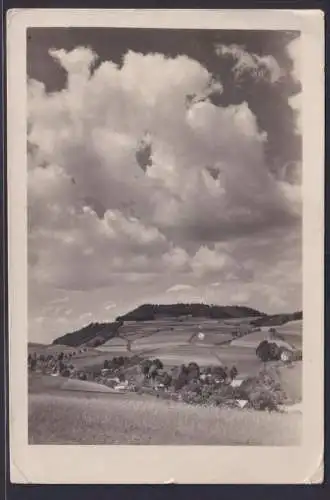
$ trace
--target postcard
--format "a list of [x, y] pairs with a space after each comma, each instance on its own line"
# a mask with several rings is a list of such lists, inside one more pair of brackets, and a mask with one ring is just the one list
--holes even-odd
[[17, 9], [7, 15], [8, 154], [9, 352], [10, 473], [12, 483], [144, 484], [175, 483], [257, 484], [320, 483], [323, 477], [324, 195], [324, 24], [322, 11], [246, 10], [126, 10]]

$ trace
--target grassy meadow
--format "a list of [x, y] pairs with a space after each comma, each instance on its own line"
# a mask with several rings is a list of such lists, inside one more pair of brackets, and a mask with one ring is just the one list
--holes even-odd
[[245, 410], [195, 407], [176, 402], [160, 400], [143, 396], [129, 398], [120, 395], [104, 394], [62, 393], [54, 394], [29, 394], [29, 444], [68, 444], [91, 445], [113, 444], [152, 445], [247, 445], [286, 446], [299, 444], [301, 428], [301, 415], [297, 413], [287, 414], [260, 412]]

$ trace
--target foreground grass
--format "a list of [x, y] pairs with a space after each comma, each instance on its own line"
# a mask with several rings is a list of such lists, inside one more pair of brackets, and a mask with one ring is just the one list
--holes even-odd
[[29, 394], [29, 444], [75, 444], [90, 445], [111, 444], [198, 445], [299, 445], [301, 424], [301, 414], [271, 414], [263, 412], [232, 410], [226, 409], [194, 407], [183, 404], [160, 400], [151, 400], [147, 397], [129, 399], [114, 397], [110, 395], [59, 394]]

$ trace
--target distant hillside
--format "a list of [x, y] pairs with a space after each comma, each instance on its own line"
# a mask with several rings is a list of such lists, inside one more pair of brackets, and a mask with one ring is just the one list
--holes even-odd
[[269, 315], [258, 318], [257, 319], [252, 321], [251, 324], [258, 327], [265, 326], [267, 327], [276, 326], [282, 325], [290, 321], [301, 320], [302, 320], [303, 315], [302, 311], [298, 311], [290, 314], [283, 314]]
[[247, 307], [229, 306], [213, 306], [202, 304], [177, 304], [163, 305], [145, 304], [124, 315], [117, 318], [115, 322], [111, 323], [101, 323], [95, 322], [73, 332], [69, 333], [57, 338], [53, 341], [53, 345], [63, 345], [75, 347], [83, 345], [94, 347], [100, 346], [117, 335], [124, 321], [147, 321], [170, 317], [174, 318], [182, 316], [190, 316], [198, 318], [230, 319], [244, 317], [259, 317], [265, 315], [259, 311]]
[[84, 327], [71, 333], [68, 333], [62, 336], [57, 338], [53, 341], [53, 345], [55, 345], [78, 346], [85, 344], [91, 347], [95, 347], [102, 344], [116, 335], [121, 325], [122, 327], [122, 322], [117, 321], [112, 323], [91, 323]]
[[252, 308], [241, 306], [221, 306], [201, 304], [200, 303], [188, 304], [180, 303], [178, 304], [161, 305], [157, 304], [145, 304], [124, 315], [117, 318], [117, 320], [126, 321], [152, 321], [160, 318], [173, 317], [188, 316], [200, 318], [227, 319], [245, 317], [264, 316], [264, 314]]
[[274, 315], [270, 316], [248, 307], [240, 306], [220, 306], [201, 304], [197, 303], [193, 304], [180, 304], [171, 304], [167, 305], [147, 304], [142, 305], [130, 312], [117, 318], [115, 322], [91, 323], [86, 326], [71, 333], [68, 333], [54, 340], [52, 345], [63, 345], [75, 347], [84, 345], [91, 347], [98, 347], [119, 334], [119, 330], [125, 321], [134, 321], [138, 322], [151, 321], [163, 318], [177, 318], [186, 316], [196, 318], [224, 319], [224, 320], [244, 318], [248, 317], [257, 319], [250, 321], [255, 326], [274, 326], [281, 325], [289, 321], [300, 319], [302, 318], [302, 312], [298, 312], [291, 314]]

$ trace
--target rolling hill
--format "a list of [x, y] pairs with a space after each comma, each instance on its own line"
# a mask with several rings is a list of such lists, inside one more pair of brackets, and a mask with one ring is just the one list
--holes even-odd
[[144, 304], [122, 316], [118, 317], [115, 322], [107, 322], [103, 323], [93, 322], [80, 329], [56, 338], [53, 342], [54, 345], [65, 345], [75, 347], [83, 345], [91, 347], [97, 347], [103, 344], [119, 334], [125, 322], [151, 322], [160, 320], [185, 318], [224, 319], [228, 320], [249, 317], [253, 318], [265, 315], [256, 310], [247, 307], [229, 306], [218, 306], [202, 304], [172, 304], [166, 305]]
[[186, 304], [188, 303], [177, 303], [175, 304], [164, 305], [158, 304], [145, 304], [138, 307], [132, 311], [124, 315], [117, 318], [117, 320], [128, 321], [150, 321], [168, 317], [173, 318], [188, 316], [196, 318], [229, 319], [251, 316], [256, 317], [264, 316], [264, 314], [254, 309], [242, 306], [224, 306], [210, 305], [198, 303]]
[[251, 322], [255, 326], [259, 327], [266, 326], [272, 327], [273, 326], [279, 326], [292, 321], [302, 320], [303, 315], [302, 311], [296, 311], [298, 312], [283, 314], [269, 315], [265, 315]]
[[63, 345], [75, 347], [83, 345], [86, 345], [90, 347], [95, 347], [102, 344], [116, 335], [121, 325], [122, 327], [122, 322], [118, 321], [114, 322], [99, 323], [97, 322], [88, 324], [88, 325], [80, 329], [57, 338], [53, 341], [53, 345]]
[[[131, 336], [144, 337], [161, 331], [165, 334], [170, 335], [171, 331], [188, 330], [193, 334], [198, 328], [198, 322], [203, 320], [203, 329], [207, 329], [207, 323], [211, 322], [210, 328], [214, 329], [214, 322], [223, 321], [222, 330], [226, 328], [230, 330], [234, 325], [249, 318], [248, 323], [256, 327], [263, 326], [283, 325], [294, 320], [299, 320], [303, 317], [301, 312], [290, 314], [267, 315], [252, 308], [241, 306], [220, 306], [195, 303], [191, 304], [144, 304], [122, 316], [117, 317], [115, 322], [91, 323], [82, 328], [59, 337], [53, 341], [53, 345], [98, 347], [104, 345], [116, 337], [124, 337], [124, 343]], [[140, 333], [141, 327], [143, 331]]]

